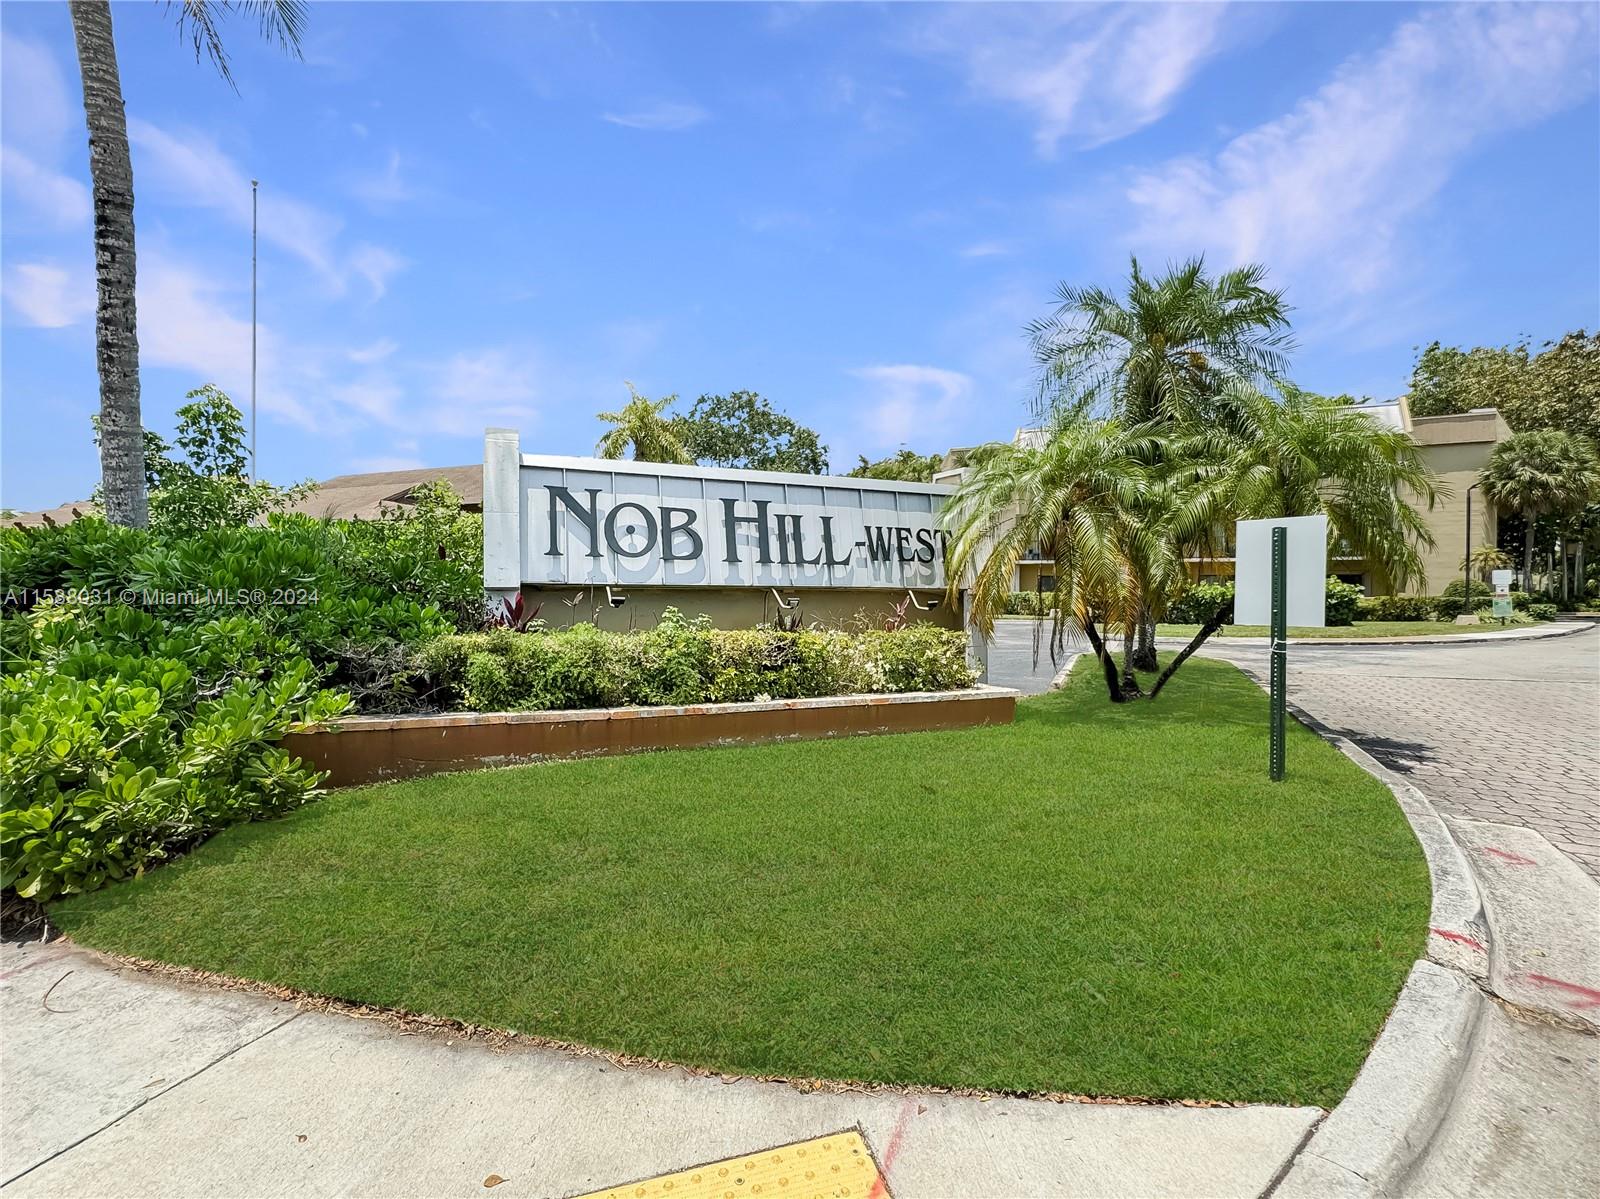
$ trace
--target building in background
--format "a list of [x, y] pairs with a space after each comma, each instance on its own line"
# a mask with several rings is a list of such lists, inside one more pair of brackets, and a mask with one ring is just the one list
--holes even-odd
[[[1471, 519], [1470, 546], [1496, 545], [1499, 531], [1496, 510], [1483, 497], [1476, 483], [1495, 446], [1513, 433], [1496, 409], [1478, 409], [1468, 413], [1414, 418], [1404, 397], [1386, 403], [1361, 405], [1358, 410], [1386, 427], [1407, 432], [1420, 448], [1424, 463], [1438, 478], [1447, 494], [1430, 507], [1418, 497], [1406, 497], [1423, 516], [1434, 539], [1434, 547], [1422, 549], [1424, 575], [1407, 593], [1439, 595], [1451, 581], [1462, 577], [1461, 564], [1467, 553], [1469, 489]], [[1363, 558], [1336, 545], [1330, 549], [1329, 574], [1362, 587], [1369, 594], [1383, 594], [1391, 591], [1381, 571]], [[1190, 577], [1203, 583], [1233, 578], [1232, 529], [1220, 531], [1219, 554], [1188, 559]], [[1015, 568], [1014, 589], [1020, 591], [1053, 590], [1052, 559], [1037, 546]], [[953, 485], [962, 478], [971, 448], [950, 450], [933, 481]], [[1015, 432], [1013, 445], [1036, 449], [1044, 437], [1043, 429], [1027, 428]]]

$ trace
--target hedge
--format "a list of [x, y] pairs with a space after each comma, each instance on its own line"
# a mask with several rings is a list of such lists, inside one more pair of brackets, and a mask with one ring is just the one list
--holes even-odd
[[422, 669], [434, 697], [442, 706], [484, 710], [535, 710], [644, 705], [677, 705], [866, 693], [951, 690], [972, 686], [976, 675], [966, 661], [966, 638], [958, 632], [923, 624], [857, 634], [816, 629], [802, 631], [713, 629], [705, 616], [691, 620], [669, 607], [655, 628], [628, 633], [606, 632], [586, 623], [566, 630], [500, 631], [441, 637], [422, 650]]

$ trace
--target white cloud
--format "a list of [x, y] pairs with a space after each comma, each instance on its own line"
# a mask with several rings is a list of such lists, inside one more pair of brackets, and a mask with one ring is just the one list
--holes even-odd
[[352, 348], [347, 351], [345, 356], [352, 362], [364, 365], [374, 364], [388, 358], [399, 348], [398, 343], [389, 338], [382, 338], [366, 346]]
[[525, 426], [533, 423], [535, 391], [531, 355], [525, 350], [495, 348], [455, 354], [437, 369], [437, 396], [445, 403], [430, 402], [420, 415], [430, 430], [455, 435], [474, 435], [491, 425]]
[[961, 257], [973, 259], [1010, 255], [1014, 251], [1009, 244], [998, 241], [988, 240], [978, 242], [965, 247], [959, 251]]
[[385, 165], [380, 169], [357, 174], [350, 183], [350, 191], [359, 199], [375, 209], [388, 208], [414, 198], [415, 191], [402, 174], [402, 159], [398, 150], [391, 150]]
[[1594, 93], [1596, 8], [1582, 5], [1438, 6], [1401, 25], [1382, 49], [1347, 60], [1329, 81], [1285, 115], [1231, 139], [1216, 155], [1179, 157], [1133, 178], [1126, 195], [1139, 217], [1133, 240], [1140, 248], [1185, 253], [1207, 246], [1230, 263], [1259, 260], [1318, 281], [1337, 280], [1334, 291], [1368, 291], [1389, 278], [1403, 225], [1430, 206], [1460, 163], [1489, 137], [1536, 122]]
[[14, 33], [8, 29], [0, 43], [0, 123], [7, 145], [23, 145], [41, 156], [53, 155], [72, 134], [83, 134], [82, 110], [66, 83], [57, 59], [44, 44]]
[[692, 127], [706, 120], [710, 114], [696, 104], [664, 101], [655, 103], [627, 113], [603, 113], [602, 119], [611, 123], [630, 128], [651, 131], [681, 131]]
[[923, 53], [959, 63], [976, 93], [1021, 107], [1035, 117], [1035, 144], [1042, 156], [1053, 156], [1063, 138], [1092, 145], [1121, 138], [1163, 117], [1203, 63], [1222, 49], [1223, 4], [1059, 5], [975, 5], [944, 8], [918, 28], [912, 45]]
[[869, 443], [878, 448], [893, 448], [913, 440], [921, 443], [945, 430], [971, 393], [973, 380], [962, 372], [917, 364], [870, 365], [852, 370], [851, 374], [874, 385], [875, 394], [862, 417]]
[[[177, 135], [138, 118], [128, 119], [129, 138], [136, 151], [134, 166], [137, 179], [150, 180], [163, 201], [214, 209], [241, 229], [250, 227], [252, 197], [249, 177], [208, 136], [191, 131]], [[389, 277], [405, 262], [389, 250], [363, 243], [347, 254], [339, 246], [343, 220], [315, 206], [279, 192], [268, 182], [261, 187], [259, 198], [259, 229], [262, 240], [294, 255], [313, 269], [336, 294], [343, 293], [351, 274], [366, 281], [377, 298], [383, 294]]]
[[19, 263], [10, 267], [4, 275], [4, 298], [7, 305], [29, 325], [51, 328], [68, 327], [93, 316], [96, 305], [95, 281], [88, 271], [74, 272], [50, 263]]
[[13, 146], [0, 147], [0, 183], [7, 206], [20, 201], [38, 219], [53, 228], [65, 229], [89, 225], [92, 209], [89, 188], [79, 181], [42, 165]]
[[374, 300], [381, 298], [386, 293], [388, 280], [408, 264], [406, 259], [380, 246], [363, 243], [354, 249], [349, 258], [350, 268], [368, 284], [372, 291]]

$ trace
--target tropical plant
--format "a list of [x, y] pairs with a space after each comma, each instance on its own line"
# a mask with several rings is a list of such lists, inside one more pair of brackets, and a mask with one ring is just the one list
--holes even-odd
[[1497, 546], [1478, 546], [1463, 560], [1458, 568], [1463, 571], [1474, 570], [1487, 583], [1495, 569], [1510, 569], [1514, 564], [1512, 557]]
[[684, 444], [674, 420], [664, 414], [676, 400], [675, 394], [654, 402], [640, 395], [631, 382], [627, 383], [631, 399], [621, 410], [598, 413], [598, 419], [611, 425], [597, 443], [597, 456], [608, 459], [621, 459], [631, 449], [634, 460], [681, 464], [691, 464], [694, 459]]
[[1104, 409], [1130, 421], [1174, 422], [1198, 419], [1209, 411], [1208, 399], [1229, 380], [1267, 380], [1285, 373], [1292, 344], [1282, 292], [1265, 288], [1265, 268], [1253, 264], [1210, 277], [1201, 258], [1191, 259], [1156, 278], [1146, 276], [1134, 258], [1124, 298], [1098, 287], [1081, 288], [1061, 283], [1055, 313], [1026, 327], [1041, 374], [1041, 394], [1048, 408], [1065, 404]]
[[556, 709], [604, 706], [682, 704], [878, 692], [937, 691], [970, 687], [974, 677], [961, 633], [926, 624], [854, 633], [825, 630], [715, 630], [705, 616], [690, 619], [668, 607], [654, 628], [627, 633], [603, 631], [586, 622], [567, 629], [518, 633], [507, 629], [441, 638], [426, 647], [420, 656], [431, 690], [445, 701], [480, 710]]
[[[1049, 558], [1056, 588], [1038, 602], [1035, 653], [1045, 633], [1044, 613], [1050, 614], [1048, 647], [1053, 661], [1063, 649], [1068, 628], [1082, 628], [1102, 669], [1111, 701], [1120, 703], [1139, 694], [1133, 663], [1133, 633], [1144, 612], [1160, 608], [1181, 585], [1182, 563], [1175, 549], [1206, 515], [1196, 490], [1160, 473], [1151, 428], [1062, 411], [1047, 430], [1041, 444], [1000, 448], [974, 465], [943, 509], [940, 521], [952, 537], [947, 568], [951, 589], [967, 588], [971, 623], [984, 636], [992, 635], [995, 620], [1011, 603], [1011, 581], [1020, 560], [1041, 551]], [[1152, 699], [1186, 657], [1222, 623], [1221, 618], [1203, 628], [1189, 648], [1157, 681]], [[1125, 650], [1121, 670], [1105, 639], [1114, 627], [1122, 632]]]
[[[172, 447], [151, 445], [147, 434], [146, 478], [156, 482], [149, 496], [149, 516], [152, 529], [183, 537], [207, 529], [251, 524], [310, 492], [310, 482], [283, 488], [249, 477], [247, 440], [242, 414], [223, 391], [209, 384], [186, 394], [187, 403], [179, 408], [175, 444], [182, 457], [171, 457]], [[152, 453], [159, 455], [156, 462], [149, 461]]]
[[1281, 383], [1281, 398], [1272, 397], [1244, 381], [1234, 381], [1218, 394], [1211, 423], [1180, 435], [1174, 452], [1214, 482], [1218, 515], [1223, 521], [1327, 514], [1331, 541], [1343, 544], [1376, 566], [1396, 588], [1402, 589], [1424, 578], [1420, 549], [1434, 544], [1426, 519], [1412, 501], [1425, 502], [1429, 508], [1448, 493], [1426, 465], [1416, 444], [1405, 432], [1384, 427], [1358, 409]]
[[721, 467], [824, 475], [828, 470], [827, 447], [821, 444], [817, 433], [775, 409], [770, 401], [753, 391], [736, 391], [726, 395], [701, 395], [686, 415], [675, 418], [673, 424], [681, 443], [694, 461]]
[[[1206, 421], [1212, 413], [1214, 396], [1231, 383], [1263, 384], [1285, 373], [1292, 344], [1283, 293], [1265, 287], [1266, 268], [1250, 264], [1213, 277], [1206, 272], [1202, 258], [1193, 258], [1153, 278], [1145, 274], [1134, 257], [1123, 297], [1099, 287], [1058, 286], [1056, 311], [1026, 328], [1040, 372], [1040, 398], [1044, 410], [1064, 407], [1116, 415], [1129, 422], [1150, 422], [1161, 432]], [[1147, 612], [1139, 619], [1136, 657], [1139, 669], [1155, 669], [1154, 614]]]
[[[132, 174], [123, 99], [108, 0], [71, 0], [69, 7], [80, 66], [89, 139], [97, 287], [96, 352], [101, 394], [99, 436], [103, 500], [107, 518], [114, 524], [143, 527], [149, 518], [145, 480], [135, 294], [136, 274]], [[217, 27], [218, 16], [237, 10], [257, 16], [262, 34], [297, 55], [306, 8], [302, 0], [184, 0], [178, 11], [179, 30], [193, 37], [197, 58], [204, 49], [230, 87], [233, 81]]]
[[1535, 526], [1541, 513], [1573, 514], [1600, 497], [1600, 455], [1588, 439], [1555, 429], [1518, 432], [1495, 447], [1479, 478], [1486, 497], [1504, 511], [1521, 515], [1525, 524], [1523, 572], [1523, 589], [1531, 589]]
[[923, 455], [909, 449], [901, 449], [894, 455], [876, 460], [869, 460], [863, 455], [858, 455], [858, 464], [846, 472], [847, 477], [869, 478], [909, 482], [930, 482], [943, 461], [943, 456], [938, 454]]

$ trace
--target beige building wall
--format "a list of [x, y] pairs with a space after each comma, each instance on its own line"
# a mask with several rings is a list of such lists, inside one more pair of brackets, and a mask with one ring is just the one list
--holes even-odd
[[[763, 623], [775, 623], [779, 614], [787, 620], [799, 616], [802, 628], [816, 625], [850, 630], [883, 628], [907, 597], [905, 590], [869, 589], [814, 589], [779, 592], [785, 601], [798, 597], [798, 607], [781, 610], [770, 591], [745, 588], [684, 588], [638, 587], [613, 588], [613, 594], [627, 598], [620, 608], [608, 605], [604, 588], [588, 588], [523, 586], [525, 608], [540, 606], [538, 618], [554, 629], [588, 621], [610, 631], [654, 628], [667, 606], [677, 607], [687, 618], [706, 614], [717, 628], [751, 628]], [[909, 622], [928, 622], [950, 629], [960, 629], [960, 614], [940, 592], [926, 591], [916, 593], [916, 603], [927, 604], [939, 599], [938, 607], [928, 612], [906, 602], [902, 618]]]
[[[1449, 493], [1430, 509], [1423, 500], [1413, 497], [1413, 505], [1427, 522], [1435, 542], [1433, 549], [1422, 549], [1425, 579], [1406, 589], [1411, 594], [1439, 595], [1451, 581], [1462, 577], [1462, 563], [1467, 551], [1467, 489], [1475, 484], [1496, 443], [1510, 436], [1512, 431], [1496, 410], [1483, 410], [1459, 415], [1413, 418], [1411, 433], [1422, 452], [1423, 459]], [[1471, 492], [1471, 547], [1495, 544], [1498, 536], [1497, 514], [1478, 488]]]

